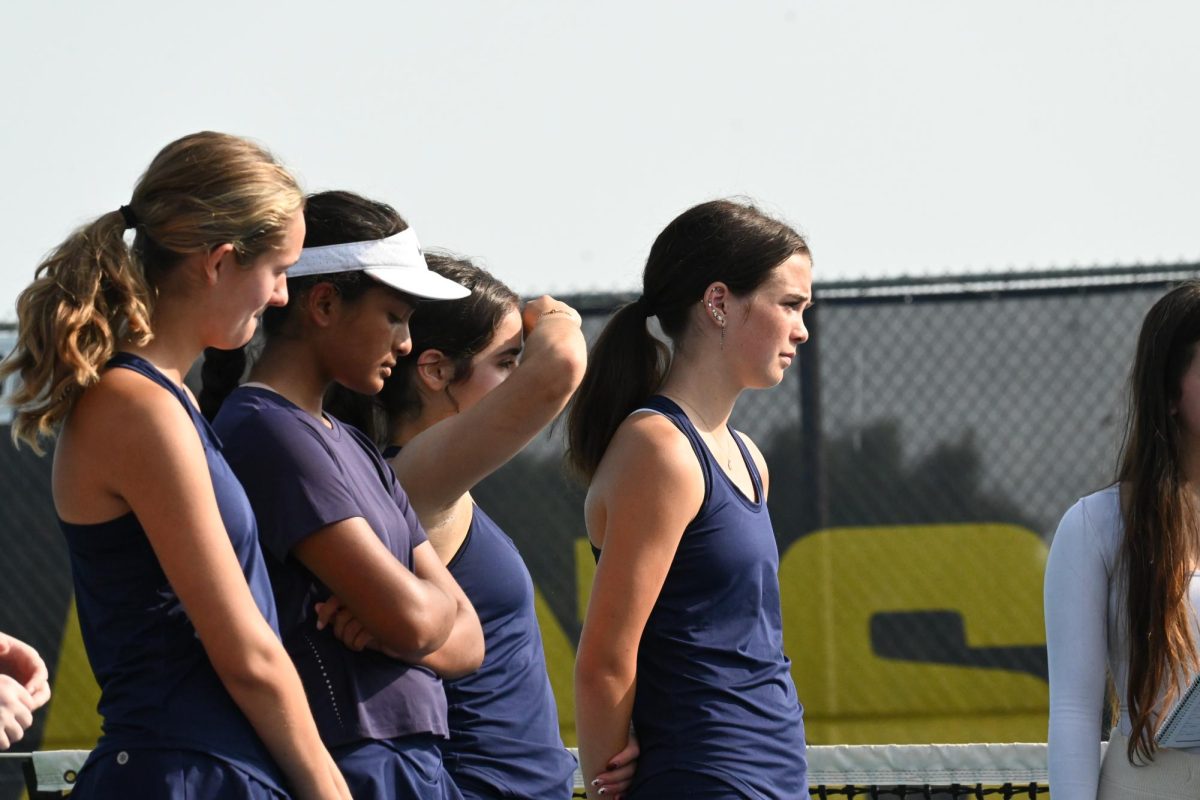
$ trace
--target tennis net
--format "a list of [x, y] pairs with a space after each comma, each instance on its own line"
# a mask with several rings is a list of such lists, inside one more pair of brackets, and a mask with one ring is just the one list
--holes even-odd
[[[845, 745], [808, 747], [808, 777], [811, 797], [820, 799], [911, 800], [941, 800], [978, 799], [1049, 798], [1046, 744], [1002, 744]], [[59, 796], [73, 784], [75, 776], [88, 751], [50, 751], [31, 754], [0, 754], [0, 763], [22, 761], [31, 798]], [[584, 797], [581, 775], [576, 771], [575, 797]]]
[[[808, 778], [811, 798], [878, 800], [957, 800], [961, 798], [987, 798], [991, 800], [1022, 798], [1049, 798], [1046, 745], [1039, 743], [988, 744], [848, 745], [808, 747]], [[584, 797], [581, 775], [577, 773], [575, 797]]]

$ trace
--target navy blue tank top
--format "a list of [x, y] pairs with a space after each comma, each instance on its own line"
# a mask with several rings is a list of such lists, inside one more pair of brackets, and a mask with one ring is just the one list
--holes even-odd
[[[180, 601], [170, 585], [136, 516], [132, 512], [107, 522], [82, 525], [59, 521], [68, 545], [82, 636], [90, 663], [102, 691], [98, 709], [103, 718], [103, 734], [91, 758], [97, 758], [117, 749], [151, 748], [196, 750], [220, 757], [282, 792], [285, 780], [244, 715], [222, 685]], [[276, 610], [249, 500], [221, 454], [221, 443], [185, 392], [142, 357], [120, 352], [106, 366], [135, 370], [172, 393], [187, 410], [202, 443], [220, 514], [257, 606], [278, 634]]]
[[687, 437], [700, 462], [705, 482], [704, 500], [696, 516], [686, 528], [640, 641], [633, 723], [642, 749], [632, 795], [642, 781], [669, 770], [705, 773], [723, 781], [749, 797], [796, 798], [808, 797], [802, 712], [783, 650], [778, 548], [762, 492], [761, 477], [740, 436], [731, 432], [753, 480], [755, 499], [748, 499], [729, 479], [683, 411], [669, 399], [655, 395], [642, 406], [665, 416]]
[[450, 739], [440, 743], [446, 768], [455, 778], [462, 774], [495, 788], [503, 797], [566, 798], [570, 796], [576, 761], [564, 748], [559, 731], [556, 705], [549, 680], [535, 607], [533, 581], [514, 543], [482, 509], [474, 505], [472, 522], [462, 546], [447, 567], [475, 608], [483, 628], [486, 655], [482, 666], [471, 675], [444, 683], [449, 709]]

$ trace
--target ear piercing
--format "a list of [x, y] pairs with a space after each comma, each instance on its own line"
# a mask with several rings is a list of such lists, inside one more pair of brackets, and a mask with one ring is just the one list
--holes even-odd
[[725, 321], [724, 315], [721, 314], [714, 306], [711, 300], [706, 301], [706, 305], [715, 320], [724, 327]]
[[725, 319], [724, 315], [717, 310], [711, 300], [706, 300], [706, 305], [713, 317], [720, 326], [721, 349], [724, 350], [725, 346], [726, 328]]

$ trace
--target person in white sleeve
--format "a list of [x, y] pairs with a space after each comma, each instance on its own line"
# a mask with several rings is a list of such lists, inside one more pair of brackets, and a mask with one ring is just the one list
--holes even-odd
[[[1200, 798], [1200, 747], [1175, 749], [1158, 745], [1154, 737], [1199, 668], [1197, 613], [1200, 608], [1200, 385], [1200, 282], [1188, 282], [1170, 291], [1151, 308], [1143, 322], [1129, 384], [1128, 419], [1116, 484], [1079, 500], [1065, 513], [1053, 540], [1045, 577], [1045, 614], [1050, 680], [1049, 766], [1053, 800]], [[1101, 726], [1109, 677], [1114, 691], [1115, 719], [1107, 750], [1101, 759]]]

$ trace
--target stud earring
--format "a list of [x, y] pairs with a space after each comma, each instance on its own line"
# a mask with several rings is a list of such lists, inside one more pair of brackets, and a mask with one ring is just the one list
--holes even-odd
[[720, 325], [721, 345], [721, 349], [724, 350], [725, 344], [725, 318], [714, 306], [711, 300], [706, 300], [705, 304], [715, 320]]

